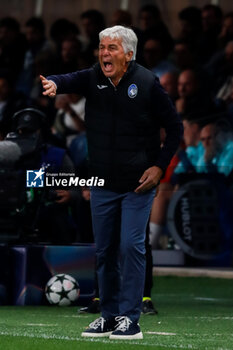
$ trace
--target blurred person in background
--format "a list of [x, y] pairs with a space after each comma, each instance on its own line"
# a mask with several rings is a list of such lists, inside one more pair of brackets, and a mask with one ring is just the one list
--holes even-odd
[[[139, 25], [138, 26], [141, 32], [138, 37], [139, 41], [138, 48], [137, 59], [139, 63], [143, 62], [143, 48], [146, 41], [150, 38], [155, 37], [161, 41], [163, 45], [163, 49], [167, 56], [171, 51], [173, 47], [173, 40], [166, 25], [162, 19], [161, 13], [159, 9], [156, 5], [152, 4], [148, 4], [141, 7], [138, 14], [138, 21]], [[138, 36], [138, 32], [137, 33]]]
[[148, 4], [140, 8], [138, 16], [139, 23], [139, 27], [142, 31], [144, 35], [145, 39], [147, 39], [149, 35], [150, 36], [157, 35], [161, 40], [163, 39], [167, 49], [169, 52], [172, 47], [173, 41], [170, 34], [168, 29], [162, 19], [160, 10], [157, 6], [152, 4]]
[[55, 21], [52, 24], [50, 28], [50, 36], [55, 46], [56, 54], [60, 55], [59, 54], [61, 51], [61, 46], [63, 41], [72, 39], [71, 40], [75, 39], [79, 36], [80, 32], [78, 26], [74, 23], [65, 18], [60, 18]]
[[180, 39], [175, 41], [174, 47], [173, 54], [172, 54], [174, 62], [178, 70], [182, 71], [188, 69], [195, 69], [199, 67], [199, 64], [197, 54], [197, 48], [193, 45], [186, 39]]
[[216, 38], [218, 34], [219, 34], [221, 29], [222, 23], [223, 14], [221, 9], [219, 6], [211, 4], [207, 4], [201, 9], [202, 25], [203, 33], [208, 33]]
[[61, 73], [66, 73], [78, 70], [79, 69], [83, 69], [88, 66], [83, 57], [81, 41], [76, 38], [72, 38], [74, 39], [65, 39], [61, 44], [60, 59], [58, 63], [57, 64], [58, 67], [57, 72], [63, 74]]
[[178, 97], [177, 83], [178, 81], [178, 73], [173, 71], [174, 72], [168, 72], [160, 76], [160, 82], [163, 87], [168, 94], [172, 101], [175, 103], [175, 102]]
[[19, 74], [18, 79], [16, 83], [16, 89], [23, 92], [26, 96], [30, 97], [31, 90], [36, 76], [35, 62], [39, 55], [46, 53], [48, 61], [52, 59], [54, 55], [54, 48], [51, 43], [46, 39], [45, 32], [45, 23], [41, 18], [33, 17], [26, 22], [25, 27], [25, 35], [27, 43], [27, 49], [25, 53], [24, 58], [23, 66]]
[[211, 98], [208, 90], [204, 88], [206, 84], [204, 79], [199, 72], [191, 69], [188, 69], [181, 72], [178, 79], [178, 93], [179, 97], [176, 101], [176, 106], [177, 112], [183, 116], [187, 114], [192, 115], [190, 114], [195, 114], [200, 113], [200, 115], [204, 117], [207, 113], [209, 114], [214, 108], [214, 104]]
[[196, 46], [200, 38], [202, 33], [201, 14], [201, 10], [198, 8], [193, 6], [189, 6], [181, 10], [178, 15], [180, 29], [177, 40], [178, 39], [185, 40], [190, 43], [190, 45], [197, 47]]
[[168, 73], [166, 72], [176, 71], [176, 67], [167, 59], [167, 54], [166, 49], [163, 45], [163, 41], [162, 40], [155, 37], [154, 38], [150, 38], [146, 40], [143, 48], [143, 56], [144, 66], [150, 70], [157, 76], [160, 78], [163, 74]]
[[[216, 95], [216, 98], [221, 100], [226, 101], [228, 100], [231, 94], [233, 87], [233, 41], [231, 41], [227, 43], [225, 50], [225, 64], [220, 71], [218, 76], [216, 77], [220, 79], [218, 79], [219, 89]], [[223, 83], [222, 84], [222, 85], [219, 84]], [[221, 76], [220, 74], [221, 71]]]
[[[53, 126], [53, 132], [58, 133], [58, 137], [65, 138], [65, 146], [68, 147], [73, 139], [69, 137], [73, 134], [77, 135], [79, 133], [85, 130], [84, 120], [85, 112], [85, 98], [79, 95], [75, 94], [63, 94], [65, 95], [60, 95], [56, 97], [55, 107], [58, 110], [54, 125]], [[67, 128], [67, 133], [65, 132]]]
[[98, 37], [99, 32], [103, 30], [106, 27], [105, 20], [103, 13], [99, 11], [94, 9], [90, 9], [82, 13], [80, 17], [81, 19], [81, 25], [83, 36], [82, 35], [81, 39], [83, 42], [84, 48], [83, 52], [84, 58], [87, 63], [88, 67], [96, 62], [96, 59], [94, 55], [95, 50], [98, 49], [99, 43], [99, 35]]
[[23, 66], [24, 57], [26, 49], [27, 44], [24, 36], [20, 31], [20, 27], [19, 23], [16, 19], [9, 17], [5, 17], [0, 20], [0, 67], [8, 70], [11, 74], [12, 80], [16, 81], [19, 73]]
[[[48, 124], [51, 129], [52, 124], [53, 125], [56, 114], [55, 104], [55, 100], [42, 95], [42, 89], [39, 77], [38, 72], [42, 72], [46, 75], [50, 71], [56, 73], [57, 69], [57, 61], [56, 56], [52, 56], [46, 50], [35, 57], [35, 62], [34, 66], [35, 72], [35, 76], [30, 92], [30, 97], [31, 105], [43, 112], [47, 117]], [[62, 145], [56, 144], [58, 147]], [[52, 139], [50, 143], [53, 143]], [[50, 138], [52, 135], [50, 133]]]
[[66, 95], [60, 95], [56, 97], [55, 108], [58, 110], [56, 116], [52, 129], [54, 134], [64, 146], [68, 151], [71, 158], [74, 163], [76, 170], [80, 169], [84, 164], [87, 158], [87, 144], [85, 132], [84, 118], [85, 116], [85, 103], [86, 101], [84, 97], [76, 94], [70, 94]]
[[200, 135], [200, 139], [204, 148], [204, 154], [200, 159], [198, 163], [198, 172], [216, 173], [220, 173], [228, 176], [232, 173], [233, 167], [233, 135], [232, 130], [229, 130], [228, 124], [223, 121], [216, 121], [218, 122], [208, 124], [202, 128]]
[[203, 7], [201, 11], [202, 23], [202, 35], [199, 42], [198, 47], [198, 55], [200, 60], [202, 64], [208, 62], [213, 55], [218, 49], [218, 38], [220, 34], [221, 30], [223, 14], [221, 9], [218, 5], [208, 4]]
[[230, 12], [226, 14], [223, 19], [221, 31], [218, 37], [218, 42], [219, 48], [224, 48], [229, 41], [233, 41], [233, 12]]
[[0, 128], [2, 137], [3, 139], [12, 128], [12, 117], [15, 112], [20, 109], [24, 108], [28, 106], [28, 101], [26, 97], [21, 93], [15, 91], [13, 82], [9, 72], [4, 70], [0, 71]]
[[195, 99], [196, 101], [196, 95], [197, 97], [200, 88], [199, 85], [199, 80], [195, 71], [189, 69], [182, 72], [181, 72], [178, 78], [178, 93], [179, 97], [176, 101], [176, 106], [177, 112], [181, 114], [185, 114], [189, 108], [188, 104], [190, 100]]
[[200, 137], [201, 130], [204, 122], [200, 119], [193, 119], [189, 117], [184, 117], [183, 122], [184, 130], [184, 134], [183, 139], [184, 137], [185, 150], [180, 150], [178, 153], [179, 162], [174, 170], [175, 174], [196, 172], [197, 165], [204, 152]]

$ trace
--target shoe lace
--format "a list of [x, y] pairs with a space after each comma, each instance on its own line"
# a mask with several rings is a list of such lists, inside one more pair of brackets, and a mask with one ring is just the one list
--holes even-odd
[[100, 317], [94, 321], [91, 323], [90, 323], [89, 327], [96, 330], [97, 329], [98, 329], [100, 325], [101, 329], [102, 331], [104, 326], [104, 322], [106, 322], [106, 320], [102, 317]]
[[128, 330], [129, 327], [132, 322], [127, 316], [119, 316], [114, 319], [118, 322], [118, 323], [115, 330], [124, 332]]

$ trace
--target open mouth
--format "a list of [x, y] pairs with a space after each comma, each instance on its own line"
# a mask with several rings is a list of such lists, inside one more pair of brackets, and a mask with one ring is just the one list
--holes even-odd
[[113, 64], [110, 62], [103, 62], [104, 67], [107, 72], [111, 71], [113, 67]]

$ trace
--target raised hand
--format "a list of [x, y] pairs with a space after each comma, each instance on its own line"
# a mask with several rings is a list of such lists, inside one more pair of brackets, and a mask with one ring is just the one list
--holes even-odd
[[47, 80], [44, 76], [40, 75], [40, 77], [43, 87], [45, 91], [44, 90], [43, 95], [51, 97], [55, 97], [56, 96], [56, 92], [57, 88], [55, 83], [51, 80]]

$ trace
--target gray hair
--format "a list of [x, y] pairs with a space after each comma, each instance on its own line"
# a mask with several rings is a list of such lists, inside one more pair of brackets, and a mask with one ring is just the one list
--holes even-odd
[[112, 39], [121, 39], [122, 41], [122, 46], [124, 50], [125, 54], [131, 51], [133, 52], [132, 60], [136, 60], [136, 56], [137, 44], [138, 40], [136, 35], [132, 29], [118, 25], [116, 26], [110, 27], [105, 29], [99, 33], [99, 37], [100, 41], [104, 38], [109, 37]]

